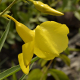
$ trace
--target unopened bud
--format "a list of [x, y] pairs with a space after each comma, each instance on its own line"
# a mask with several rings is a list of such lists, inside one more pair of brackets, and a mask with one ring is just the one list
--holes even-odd
[[44, 13], [50, 14], [51, 15], [60, 16], [64, 15], [64, 14], [52, 8], [46, 4], [45, 4], [40, 1], [32, 1], [36, 9]]

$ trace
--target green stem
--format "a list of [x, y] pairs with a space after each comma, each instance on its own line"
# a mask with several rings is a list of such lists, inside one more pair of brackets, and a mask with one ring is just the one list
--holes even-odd
[[80, 51], [80, 49], [68, 48], [70, 52], [71, 51]]
[[32, 2], [34, 1], [32, 0], [27, 0]]
[[3, 0], [0, 0], [0, 4], [1, 2]]
[[51, 60], [46, 69], [43, 73], [43, 74], [40, 79], [41, 80], [43, 80], [43, 78], [47, 71], [53, 61], [54, 60]]
[[17, 0], [14, 0], [3, 12], [1, 12], [0, 16], [1, 16], [8, 10], [14, 5]]
[[21, 78], [18, 80], [24, 80], [24, 78], [28, 75], [24, 74], [23, 74]]
[[39, 58], [40, 57], [36, 57], [32, 59], [31, 62], [32, 63], [38, 60]]

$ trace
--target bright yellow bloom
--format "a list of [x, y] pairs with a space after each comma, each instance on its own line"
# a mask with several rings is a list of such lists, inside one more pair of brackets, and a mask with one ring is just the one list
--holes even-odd
[[67, 34], [69, 33], [69, 29], [68, 28], [65, 24], [61, 24], [54, 21], [48, 21], [44, 22], [36, 27], [34, 30], [31, 30], [21, 23], [20, 23], [16, 20], [10, 16], [9, 15], [5, 15], [8, 17], [12, 19], [16, 24], [16, 29], [18, 33], [25, 43], [22, 47], [22, 54], [21, 52], [18, 56], [19, 63], [22, 70], [25, 74], [28, 74], [29, 72], [29, 65], [31, 60], [33, 56], [33, 53], [37, 55], [38, 57], [48, 60], [54, 59], [55, 57], [59, 56], [59, 54], [65, 50], [68, 46], [68, 39]]
[[40, 1], [36, 1], [30, 0], [29, 1], [33, 2], [34, 5], [36, 9], [44, 13], [57, 16], [61, 16], [64, 15], [64, 14], [52, 8], [46, 4], [45, 4]]

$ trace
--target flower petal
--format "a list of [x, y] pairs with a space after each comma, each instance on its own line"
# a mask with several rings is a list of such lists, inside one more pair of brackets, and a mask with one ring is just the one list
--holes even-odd
[[23, 59], [23, 53], [20, 53], [18, 56], [18, 60], [21, 68], [24, 73], [27, 74], [29, 73], [29, 65], [27, 66], [25, 66]]
[[37, 47], [35, 46], [34, 50], [34, 54], [38, 55], [37, 56], [46, 60], [50, 60], [55, 58], [55, 54], [53, 57], [53, 54], [48, 53], [41, 50]]
[[27, 66], [30, 62], [33, 56], [34, 43], [32, 40], [31, 42], [25, 43], [22, 47], [23, 56], [24, 64]]
[[18, 22], [16, 22], [16, 29], [19, 35], [25, 43], [29, 42], [33, 40], [33, 34], [35, 33], [23, 24]]
[[[58, 23], [53, 21], [49, 21], [45, 22], [38, 26], [37, 27], [35, 30], [35, 44], [34, 53], [39, 57], [47, 59], [51, 59], [55, 57], [59, 56], [60, 53], [64, 51], [62, 50], [65, 50], [67, 48], [68, 44], [68, 39], [67, 35], [69, 32], [69, 30], [67, 26], [63, 24]], [[41, 52], [43, 53], [40, 53]]]
[[23, 24], [19, 22], [11, 16], [9, 15], [3, 15], [11, 19], [15, 22], [16, 26], [16, 29], [19, 35], [25, 43], [28, 42], [32, 41], [33, 40], [34, 32], [28, 28], [28, 27]]

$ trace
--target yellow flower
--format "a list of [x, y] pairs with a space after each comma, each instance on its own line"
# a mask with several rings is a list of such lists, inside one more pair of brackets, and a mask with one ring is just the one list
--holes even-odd
[[54, 21], [48, 21], [44, 22], [36, 27], [34, 30], [31, 30], [21, 23], [20, 23], [16, 20], [10, 16], [9, 15], [5, 15], [8, 17], [12, 19], [16, 24], [16, 29], [18, 33], [25, 43], [22, 47], [22, 54], [21, 52], [18, 56], [19, 63], [22, 70], [25, 74], [28, 74], [29, 72], [29, 65], [31, 60], [33, 56], [33, 53], [37, 55], [38, 57], [48, 60], [54, 59], [55, 57], [59, 56], [59, 54], [65, 50], [68, 46], [68, 39], [67, 34], [69, 33], [69, 29], [68, 28], [65, 24], [61, 24]]
[[29, 0], [29, 1], [33, 2], [34, 5], [36, 9], [44, 13], [50, 14], [51, 15], [60, 16], [64, 15], [64, 14], [52, 8], [46, 4], [42, 3], [41, 1], [37, 1]]

